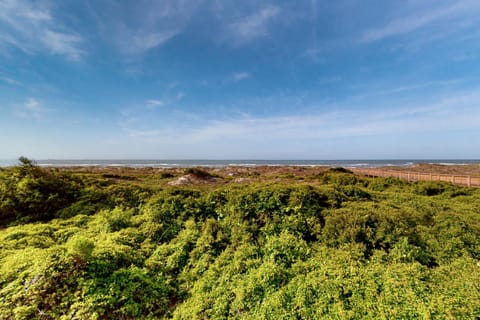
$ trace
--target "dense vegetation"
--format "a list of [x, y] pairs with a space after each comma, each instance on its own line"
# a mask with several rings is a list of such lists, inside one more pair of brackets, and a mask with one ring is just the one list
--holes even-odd
[[[267, 178], [251, 173], [240, 183], [225, 175], [210, 183], [182, 186], [167, 186], [176, 174], [161, 172], [151, 175], [103, 173], [85, 173], [40, 169], [27, 159], [21, 159], [20, 166], [0, 170], [0, 319], [128, 319], [132, 318], [217, 319], [235, 318], [248, 319], [431, 319], [479, 319], [480, 312], [480, 191], [441, 183], [420, 182], [410, 183], [390, 178], [369, 179], [356, 176], [346, 170], [333, 170], [305, 176], [286, 175]], [[197, 169], [186, 173], [211, 177]]]

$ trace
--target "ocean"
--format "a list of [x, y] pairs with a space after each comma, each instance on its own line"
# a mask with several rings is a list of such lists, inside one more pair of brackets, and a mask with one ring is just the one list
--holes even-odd
[[[148, 159], [130, 160], [123, 159], [99, 160], [67, 160], [49, 159], [47, 160], [34, 160], [39, 166], [50, 167], [90, 166], [95, 167], [144, 167], [167, 168], [204, 167], [250, 166], [323, 166], [353, 168], [371, 168], [389, 166], [411, 166], [415, 164], [422, 163], [449, 165], [457, 165], [480, 164], [480, 160], [464, 159], [453, 160], [431, 159], [383, 160], [152, 160]], [[0, 160], [0, 167], [6, 167], [18, 164], [18, 160]]]

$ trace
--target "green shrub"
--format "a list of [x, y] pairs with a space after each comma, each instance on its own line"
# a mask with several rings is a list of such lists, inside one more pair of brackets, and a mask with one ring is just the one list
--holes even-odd
[[78, 235], [75, 235], [69, 239], [66, 244], [67, 250], [70, 254], [78, 257], [83, 260], [87, 260], [91, 255], [95, 246], [94, 242], [86, 237]]
[[420, 195], [431, 196], [433, 196], [438, 195], [443, 193], [447, 190], [451, 188], [448, 183], [442, 182], [419, 181], [415, 183], [415, 192]]
[[358, 177], [350, 171], [346, 169], [342, 168], [333, 168], [321, 173], [317, 176], [320, 181], [325, 184], [329, 184], [329, 183], [338, 185], [343, 186], [350, 185], [354, 185], [360, 181]]
[[214, 177], [214, 175], [203, 169], [192, 167], [184, 170], [185, 174], [189, 174], [194, 176], [200, 179], [209, 179]]
[[330, 168], [326, 171], [329, 173], [344, 173], [353, 174], [353, 172], [352, 171], [342, 167], [333, 167], [335, 168]]
[[402, 187], [408, 184], [408, 182], [404, 180], [396, 178], [390, 177], [377, 177], [379, 178], [374, 178], [368, 179], [368, 185], [367, 183], [368, 188], [375, 191], [379, 191], [381, 192], [393, 187]]
[[369, 193], [363, 189], [354, 185], [345, 185], [347, 186], [343, 186], [337, 187], [337, 190], [341, 192], [346, 196], [348, 200], [352, 201], [367, 200], [371, 200], [372, 198], [370, 194], [371, 193]]
[[[1, 208], [13, 208], [19, 219], [14, 226], [0, 228], [0, 319], [297, 319], [441, 319], [445, 318], [474, 319], [480, 317], [480, 276], [478, 262], [480, 258], [480, 191], [439, 183], [412, 183], [391, 178], [365, 179], [339, 169], [322, 174], [326, 184], [320, 184], [318, 179], [237, 184], [205, 184], [192, 187], [169, 187], [164, 180], [136, 175], [137, 179], [104, 178], [100, 173], [62, 173], [38, 168], [31, 162], [18, 167], [0, 170]], [[61, 206], [49, 208], [43, 222], [28, 223], [40, 219], [29, 209], [42, 207], [46, 195], [54, 195], [49, 204], [59, 203], [63, 193], [49, 187], [61, 187], [65, 183], [75, 191], [72, 198]]]
[[105, 226], [107, 232], [115, 232], [127, 227], [131, 226], [131, 220], [133, 213], [133, 209], [125, 209], [120, 207], [116, 207], [111, 210], [102, 210], [99, 214], [103, 219]]
[[122, 268], [114, 271], [107, 276], [95, 277], [95, 275], [90, 279], [86, 283], [87, 288], [84, 294], [84, 304], [96, 318], [109, 319], [127, 319], [138, 318], [159, 317], [165, 314], [168, 309], [168, 289], [165, 284], [163, 278], [159, 276], [150, 276], [143, 270], [133, 266], [129, 268]]
[[163, 179], [172, 178], [175, 176], [172, 173], [168, 172], [161, 172], [160, 174], [160, 178]]
[[25, 222], [42, 220], [43, 221], [53, 218], [58, 211], [68, 206], [75, 201], [79, 193], [80, 187], [80, 182], [69, 174], [42, 169], [26, 158], [20, 158], [20, 165], [2, 172], [0, 178], [0, 224], [5, 224], [16, 220]]

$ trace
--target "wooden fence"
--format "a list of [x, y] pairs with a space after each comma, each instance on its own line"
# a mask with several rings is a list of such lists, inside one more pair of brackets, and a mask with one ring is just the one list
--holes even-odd
[[476, 176], [464, 175], [454, 175], [431, 173], [424, 173], [403, 171], [383, 170], [379, 169], [375, 169], [353, 168], [352, 171], [356, 173], [361, 174], [372, 177], [393, 177], [410, 181], [443, 181], [448, 182], [459, 185], [471, 187], [480, 187], [480, 177]]

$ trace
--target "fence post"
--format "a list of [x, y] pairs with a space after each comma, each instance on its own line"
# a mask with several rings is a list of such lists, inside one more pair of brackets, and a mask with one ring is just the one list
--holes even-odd
[[468, 180], [467, 178], [468, 182], [468, 187], [471, 187], [471, 176], [468, 176]]
[[455, 181], [455, 177], [453, 174], [451, 177], [451, 181], [454, 185]]

